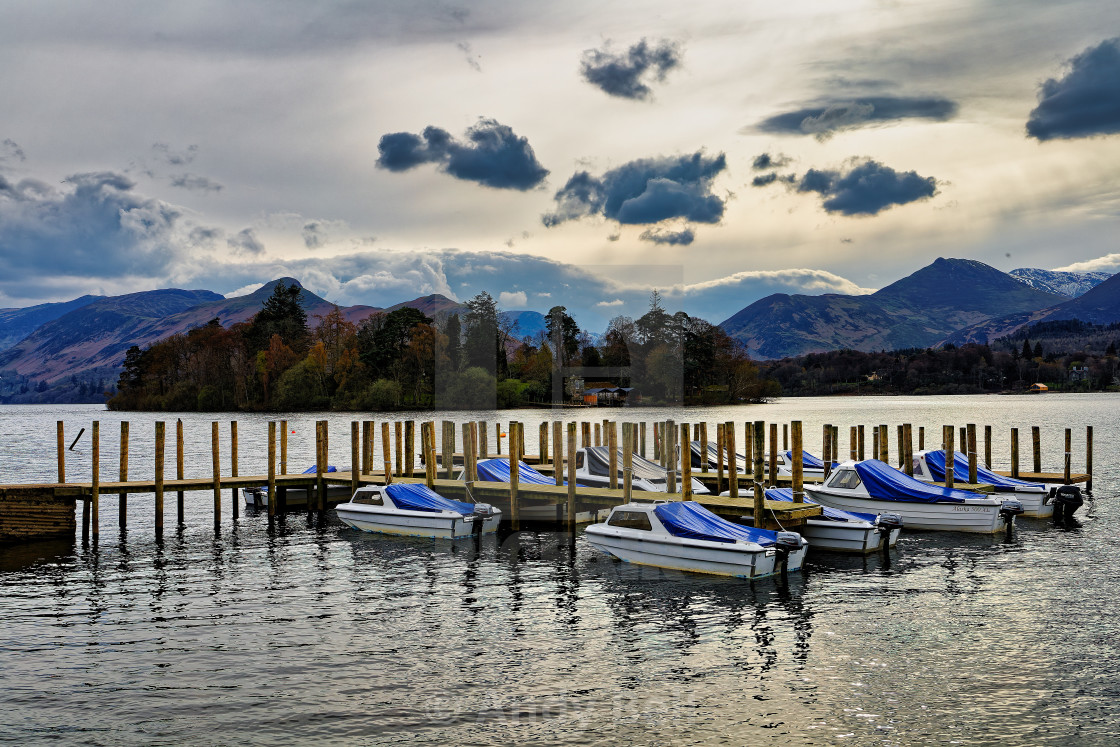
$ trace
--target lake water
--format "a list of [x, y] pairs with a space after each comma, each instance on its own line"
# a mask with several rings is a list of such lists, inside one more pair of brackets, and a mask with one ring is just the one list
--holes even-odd
[[[1083, 467], [1085, 425], [1095, 429], [1095, 489], [1076, 530], [1020, 518], [1014, 538], [905, 531], [889, 560], [818, 554], [785, 586], [771, 579], [751, 583], [616, 564], [595, 553], [578, 533], [527, 532], [458, 544], [379, 537], [293, 514], [270, 533], [265, 516], [250, 512], [233, 522], [226, 490], [222, 529], [214, 534], [210, 493], [188, 494], [187, 527], [176, 531], [173, 496], [168, 502], [164, 541], [153, 539], [151, 496], [131, 496], [127, 535], [118, 533], [116, 496], [102, 496], [101, 541], [95, 546], [48, 543], [0, 549], [0, 742], [79, 745], [506, 744], [513, 742], [587, 744], [1116, 744], [1120, 737], [1120, 603], [1118, 395], [1046, 395], [1038, 397], [811, 398], [733, 409], [565, 411], [563, 418], [804, 421], [807, 448], [819, 454], [822, 423], [840, 424], [841, 451], [847, 453], [847, 426], [889, 424], [908, 422], [925, 428], [931, 444], [943, 424], [995, 426], [994, 466], [1009, 464], [1009, 428], [1019, 426], [1024, 467], [1030, 467], [1029, 428], [1043, 427], [1043, 468], [1061, 470], [1064, 427], [1074, 428], [1073, 470]], [[131, 421], [131, 475], [152, 475], [152, 422], [180, 414], [112, 413], [90, 406], [0, 407], [0, 482], [55, 481], [55, 420], [65, 420], [68, 440], [88, 429], [68, 457], [69, 478], [89, 480], [89, 425], [101, 420], [103, 479], [116, 479], [118, 422]], [[313, 464], [314, 419], [331, 419], [331, 462], [347, 469], [351, 413], [291, 417], [291, 468]], [[267, 417], [221, 415], [223, 440], [231, 418], [239, 419], [240, 473], [264, 472]], [[209, 474], [211, 416], [185, 414], [188, 474]], [[542, 411], [505, 411], [500, 418], [524, 420], [531, 454]], [[436, 413], [434, 419], [463, 420], [480, 414]]]

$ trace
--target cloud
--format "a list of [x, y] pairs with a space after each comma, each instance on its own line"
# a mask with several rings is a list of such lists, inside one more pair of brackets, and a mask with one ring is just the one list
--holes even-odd
[[822, 205], [827, 212], [847, 215], [874, 215], [894, 205], [900, 205], [929, 198], [937, 193], [938, 182], [932, 177], [923, 177], [914, 172], [900, 172], [871, 160], [856, 160], [841, 170], [827, 170], [809, 169], [800, 179], [796, 186], [797, 192], [816, 192], [824, 197]]
[[846, 100], [829, 100], [812, 103], [798, 109], [769, 117], [756, 125], [754, 129], [764, 132], [779, 134], [811, 134], [822, 140], [839, 131], [905, 119], [922, 119], [934, 121], [946, 121], [955, 116], [959, 108], [957, 102], [941, 97], [870, 96]]
[[581, 61], [581, 74], [586, 81], [612, 96], [637, 100], [647, 100], [653, 91], [645, 81], [663, 82], [668, 72], [680, 64], [681, 52], [679, 44], [665, 39], [653, 45], [644, 38], [623, 53], [615, 54], [609, 51], [610, 42], [602, 49], [586, 50]]
[[674, 231], [662, 229], [648, 229], [639, 236], [640, 240], [648, 241], [656, 244], [669, 245], [688, 245], [692, 243], [695, 237], [694, 232], [690, 229], [686, 228], [678, 231]]
[[1107, 255], [1089, 260], [1073, 263], [1062, 267], [1054, 268], [1054, 271], [1065, 272], [1092, 272], [1097, 271], [1114, 273], [1120, 269], [1120, 253], [1112, 253]]
[[26, 157], [24, 152], [20, 146], [13, 140], [9, 138], [0, 142], [0, 162], [11, 160], [22, 162], [26, 161]]
[[188, 165], [193, 162], [198, 152], [198, 145], [190, 145], [185, 149], [176, 150], [166, 143], [161, 143], [157, 142], [152, 145], [152, 150], [156, 153], [157, 157], [168, 165], [177, 166], [183, 166]]
[[718, 223], [724, 214], [725, 201], [711, 193], [712, 180], [726, 168], [726, 157], [722, 153], [708, 159], [701, 150], [694, 154], [632, 161], [596, 177], [585, 171], [577, 172], [555, 196], [557, 210], [542, 217], [544, 225], [552, 227], [568, 220], [576, 220], [586, 216], [599, 215], [622, 224], [652, 224], [671, 219], [682, 219], [687, 222]]
[[462, 180], [474, 181], [492, 188], [526, 190], [538, 186], [549, 173], [537, 160], [534, 152], [527, 139], [516, 135], [511, 128], [491, 119], [481, 119], [466, 132], [466, 141], [458, 141], [446, 131], [433, 126], [427, 127], [420, 136], [404, 132], [386, 134], [379, 140], [377, 165], [390, 171], [399, 172], [408, 170], [425, 163], [437, 163], [442, 171]]
[[318, 249], [330, 242], [331, 236], [337, 232], [344, 231], [350, 227], [346, 221], [336, 221], [317, 219], [312, 219], [304, 221], [300, 229], [305, 246], [309, 249]]
[[479, 60], [479, 56], [474, 54], [470, 42], [462, 41], [456, 44], [457, 48], [464, 53], [468, 65], [477, 72], [481, 72], [481, 66]]
[[223, 189], [223, 185], [211, 180], [206, 177], [187, 173], [176, 175], [170, 176], [170, 182], [171, 186], [185, 189], [193, 191], [212, 192], [218, 192]]
[[528, 302], [527, 295], [524, 291], [519, 291], [509, 292], [503, 291], [499, 293], [498, 300], [500, 305], [507, 308], [514, 307], [522, 307], [526, 306]]
[[237, 234], [227, 239], [227, 243], [228, 247], [238, 254], [247, 255], [259, 255], [264, 253], [265, 249], [264, 245], [258, 240], [252, 228], [245, 228]]
[[780, 153], [772, 156], [770, 153], [762, 153], [754, 158], [752, 165], [752, 169], [760, 171], [781, 168], [789, 164], [792, 160], [789, 156]]
[[595, 304], [598, 307], [606, 308], [622, 306], [625, 302], [620, 299], [616, 299], [609, 301], [602, 301]]
[[190, 228], [182, 221], [183, 209], [134, 192], [135, 184], [125, 176], [111, 171], [73, 174], [63, 180], [64, 188], [60, 190], [35, 179], [25, 179], [14, 185], [0, 177], [0, 291], [7, 285], [19, 285], [44, 275], [79, 277], [89, 279], [160, 276], [178, 264], [184, 254]]
[[1048, 79], [1040, 85], [1038, 96], [1038, 106], [1031, 111], [1026, 126], [1028, 136], [1044, 141], [1057, 138], [1068, 139], [1120, 133], [1120, 37], [1106, 40], [1094, 47], [1088, 48], [1068, 61], [1069, 71], [1060, 79]]

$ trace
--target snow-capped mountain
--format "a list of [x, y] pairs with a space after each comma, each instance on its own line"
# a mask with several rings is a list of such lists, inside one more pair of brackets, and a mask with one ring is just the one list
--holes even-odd
[[1029, 268], [1012, 269], [1008, 274], [1034, 288], [1073, 298], [1079, 297], [1097, 285], [1111, 277], [1112, 273], [1098, 272], [1074, 272], [1058, 271]]

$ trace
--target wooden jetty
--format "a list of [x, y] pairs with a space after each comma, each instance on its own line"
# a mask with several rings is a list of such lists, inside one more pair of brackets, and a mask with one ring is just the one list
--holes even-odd
[[[0, 485], [0, 542], [77, 536], [76, 505], [82, 503], [82, 538], [100, 536], [100, 496], [117, 495], [119, 527], [126, 528], [128, 495], [153, 494], [153, 520], [157, 537], [163, 534], [166, 495], [175, 493], [177, 524], [184, 525], [186, 494], [202, 492], [212, 495], [214, 530], [221, 530], [223, 490], [230, 490], [232, 518], [239, 519], [241, 488], [268, 486], [268, 520], [294, 506], [285, 505], [288, 489], [306, 490], [305, 510], [322, 513], [338, 501], [327, 501], [327, 487], [345, 485], [351, 493], [363, 484], [422, 481], [443, 496], [496, 504], [514, 529], [520, 528], [522, 507], [556, 505], [559, 522], [572, 526], [578, 512], [601, 510], [633, 500], [695, 500], [724, 518], [769, 528], [796, 528], [821, 508], [804, 502], [802, 452], [804, 437], [800, 420], [782, 425], [782, 451], [792, 446], [792, 477], [777, 477], [778, 423], [718, 423], [713, 430], [718, 458], [716, 469], [692, 470], [690, 459], [679, 460], [678, 453], [689, 454], [689, 441], [700, 441], [702, 453], [708, 453], [709, 423], [621, 423], [605, 420], [600, 423], [540, 422], [537, 454], [526, 453], [525, 423], [495, 424], [493, 451], [488, 442], [489, 422], [469, 423], [397, 421], [351, 421], [350, 433], [351, 469], [324, 473], [329, 445], [328, 420], [316, 422], [314, 474], [288, 474], [287, 421], [268, 422], [267, 475], [239, 475], [238, 422], [229, 422], [229, 464], [223, 469], [218, 422], [212, 422], [209, 475], [185, 476], [183, 423], [179, 421], [174, 432], [175, 476], [165, 475], [166, 423], [155, 422], [154, 475], [149, 480], [129, 477], [129, 423], [121, 423], [118, 481], [101, 480], [100, 422], [91, 422], [91, 481], [67, 480], [64, 423], [57, 423], [58, 482], [32, 485]], [[1034, 427], [1032, 472], [1019, 471], [1018, 429], [1011, 429], [1011, 470], [1001, 474], [1035, 481], [1092, 484], [1092, 427], [1087, 428], [1085, 472], [1071, 471], [1071, 429], [1065, 431], [1064, 471], [1042, 472], [1039, 427]], [[612, 464], [610, 488], [577, 488], [573, 469], [578, 446], [608, 445]], [[949, 456], [945, 485], [982, 492], [993, 490], [976, 479], [978, 456], [976, 425], [959, 428], [968, 464], [955, 466]], [[646, 493], [631, 490], [631, 456], [648, 454], [668, 470], [668, 493]], [[511, 483], [478, 482], [477, 461], [493, 457], [511, 458]], [[913, 434], [910, 424], [901, 424], [896, 435], [897, 466], [912, 474]], [[826, 466], [841, 458], [838, 425], [825, 424], [820, 439]], [[891, 464], [889, 427], [885, 423], [872, 428], [873, 456]], [[556, 480], [556, 485], [521, 484], [517, 463], [531, 464]], [[864, 426], [849, 428], [849, 453], [852, 459], [866, 452]], [[794, 491], [794, 503], [765, 501], [764, 488], [789, 485]], [[952, 455], [957, 429], [944, 425], [941, 444]], [[984, 427], [984, 464], [991, 465], [992, 428]], [[692, 477], [701, 481], [712, 494], [692, 495]], [[746, 454], [748, 474], [735, 471], [736, 455]], [[375, 438], [380, 429], [381, 465], [375, 470]], [[925, 428], [918, 428], [919, 449], [925, 446]], [[750, 494], [740, 496], [740, 481]], [[736, 446], [741, 427], [742, 447]]]

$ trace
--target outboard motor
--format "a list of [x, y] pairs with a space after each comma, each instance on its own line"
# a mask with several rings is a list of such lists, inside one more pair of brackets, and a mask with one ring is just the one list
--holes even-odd
[[1063, 485], [1058, 488], [1053, 499], [1054, 507], [1054, 524], [1070, 527], [1080, 526], [1079, 522], [1073, 517], [1074, 512], [1084, 504], [1080, 488], [1075, 485]]
[[471, 515], [472, 519], [472, 535], [479, 538], [483, 533], [485, 520], [493, 514], [493, 509], [490, 504], [476, 503], [473, 511]]
[[889, 546], [889, 538], [891, 533], [896, 529], [901, 529], [903, 525], [903, 518], [899, 513], [880, 513], [875, 524], [882, 541], [886, 541]]
[[788, 580], [788, 560], [790, 553], [799, 550], [802, 545], [802, 538], [800, 534], [795, 532], [781, 531], [776, 533], [775, 544], [775, 549], [781, 565], [781, 576], [784, 583]]
[[1014, 523], [1015, 517], [1024, 513], [1024, 508], [1021, 501], [1014, 499], [1003, 500], [998, 514], [1005, 520], [1006, 539], [1010, 540]]

